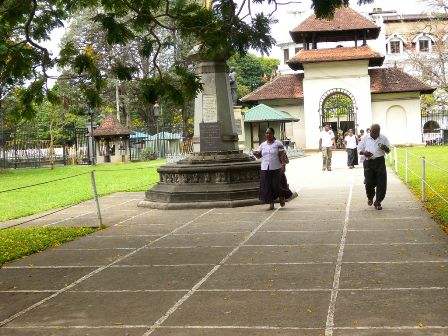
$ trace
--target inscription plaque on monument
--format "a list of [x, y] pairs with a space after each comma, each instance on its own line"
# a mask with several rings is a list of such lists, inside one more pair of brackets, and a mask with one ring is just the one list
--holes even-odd
[[200, 152], [218, 151], [222, 149], [221, 126], [220, 122], [211, 122], [207, 123], [199, 123], [200, 129]]
[[204, 123], [208, 123], [217, 122], [217, 99], [216, 95], [205, 95], [205, 93], [202, 97], [202, 120]]
[[242, 135], [242, 126], [241, 119], [236, 119], [234, 120], [235, 122], [235, 130], [238, 135]]

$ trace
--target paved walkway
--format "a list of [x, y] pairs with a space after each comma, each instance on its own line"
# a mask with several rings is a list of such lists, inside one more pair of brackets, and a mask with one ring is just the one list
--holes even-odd
[[[299, 193], [299, 197], [274, 211], [266, 211], [264, 205], [244, 208], [168, 211], [137, 208], [136, 203], [144, 197], [142, 193], [117, 194], [101, 199], [105, 221], [110, 227], [95, 234], [10, 264], [0, 270], [0, 335], [16, 336], [131, 335], [179, 336], [304, 335], [366, 336], [399, 335], [448, 335], [448, 238], [431, 219], [419, 202], [393, 174], [389, 174], [389, 189], [381, 212], [367, 206], [364, 193], [362, 168], [350, 170], [345, 167], [345, 152], [334, 154], [333, 172], [320, 171], [320, 156], [314, 155], [294, 160], [287, 166], [290, 183]], [[80, 205], [31, 222], [24, 225], [91, 225], [97, 223], [92, 201]]]

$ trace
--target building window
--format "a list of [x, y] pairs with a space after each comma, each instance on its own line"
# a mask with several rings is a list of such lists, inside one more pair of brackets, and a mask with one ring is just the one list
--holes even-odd
[[419, 39], [418, 43], [419, 47], [419, 52], [428, 52], [430, 51], [429, 46], [429, 39]]
[[284, 62], [286, 63], [289, 59], [289, 49], [285, 49], [283, 50], [284, 56]]
[[401, 45], [401, 41], [390, 41], [390, 53], [393, 54], [398, 54], [402, 51], [400, 49]]
[[297, 54], [300, 50], [304, 49], [301, 47], [296, 47], [295, 50], [295, 54]]

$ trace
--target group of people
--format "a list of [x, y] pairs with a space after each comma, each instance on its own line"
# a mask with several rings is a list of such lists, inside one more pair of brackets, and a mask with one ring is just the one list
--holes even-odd
[[[367, 198], [367, 203], [369, 206], [374, 205], [377, 210], [382, 210], [381, 202], [385, 199], [387, 184], [387, 175], [384, 155], [390, 152], [390, 144], [388, 139], [384, 135], [380, 134], [380, 125], [374, 124], [368, 129], [365, 135], [363, 129], [358, 136], [354, 135], [353, 130], [349, 129], [344, 138], [344, 143], [347, 153], [347, 166], [352, 170], [358, 163], [358, 154], [363, 165], [364, 171], [364, 181]], [[266, 141], [262, 143], [254, 154], [258, 158], [262, 158], [261, 167], [259, 199], [270, 205], [269, 209], [274, 209], [274, 202], [278, 198], [281, 206], [285, 206], [285, 200], [289, 198], [292, 194], [288, 187], [287, 181], [285, 175], [287, 157], [285, 149], [282, 143], [274, 138], [274, 128], [268, 128], [265, 133], [266, 137]], [[323, 129], [320, 134], [319, 143], [319, 151], [322, 151], [322, 155], [323, 163], [322, 170], [331, 171], [332, 148], [335, 148], [335, 136], [329, 124], [325, 124]]]
[[[358, 152], [364, 169], [364, 182], [369, 206], [374, 205], [377, 210], [383, 209], [381, 203], [385, 197], [387, 185], [387, 176], [384, 155], [390, 152], [390, 143], [386, 136], [380, 134], [380, 125], [374, 123], [364, 134], [364, 130], [360, 130], [360, 134], [357, 136], [353, 134], [353, 130], [350, 128], [344, 138], [344, 143], [347, 153], [347, 165], [349, 169], [353, 169], [355, 165], [358, 165]], [[335, 148], [335, 138], [329, 124], [325, 124], [323, 129], [320, 134], [319, 145], [319, 150], [322, 151], [323, 165], [322, 170], [331, 171], [331, 166], [332, 148]], [[376, 195], [375, 201], [373, 200]]]

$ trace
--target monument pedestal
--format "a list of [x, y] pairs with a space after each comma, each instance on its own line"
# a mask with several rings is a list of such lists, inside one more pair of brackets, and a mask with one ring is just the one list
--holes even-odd
[[251, 159], [248, 155], [241, 153], [238, 148], [238, 135], [236, 131], [228, 75], [228, 67], [224, 61], [204, 61], [196, 67], [203, 83], [203, 91], [198, 94], [195, 100], [194, 129], [194, 153], [186, 159], [173, 164], [169, 164], [159, 168], [160, 182], [146, 193], [146, 199], [140, 202], [138, 206], [163, 209], [231, 207], [260, 204], [258, 198], [260, 163]]
[[215, 207], [233, 207], [253, 205], [261, 203], [258, 198], [260, 162], [254, 161], [248, 156], [237, 151], [193, 153], [190, 157], [175, 164], [166, 165], [159, 168], [160, 182], [146, 193], [146, 199], [140, 202], [138, 206], [151, 208], [164, 209], [208, 208]]

